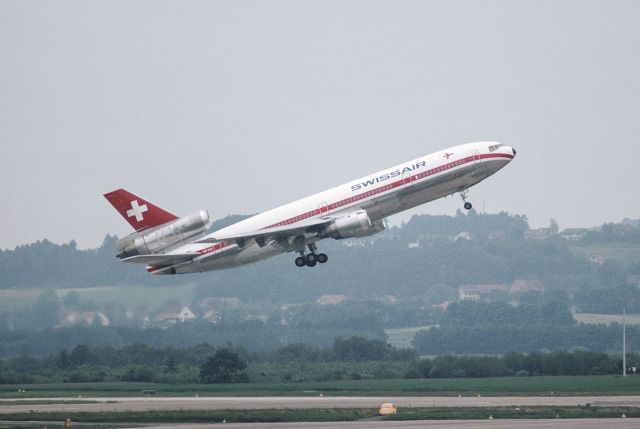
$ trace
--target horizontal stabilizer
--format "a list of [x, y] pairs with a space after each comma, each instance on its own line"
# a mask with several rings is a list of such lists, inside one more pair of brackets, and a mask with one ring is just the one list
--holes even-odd
[[191, 253], [189, 254], [171, 254], [139, 255], [125, 258], [120, 261], [128, 263], [136, 263], [150, 265], [170, 265], [179, 263], [183, 262], [187, 262], [198, 256], [198, 254]]

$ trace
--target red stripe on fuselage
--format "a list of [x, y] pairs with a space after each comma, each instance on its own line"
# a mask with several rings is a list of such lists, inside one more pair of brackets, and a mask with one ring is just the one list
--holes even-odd
[[513, 159], [512, 155], [497, 153], [492, 154], [481, 154], [469, 156], [456, 161], [449, 162], [417, 174], [406, 177], [383, 186], [366, 191], [320, 208], [309, 211], [268, 226], [260, 229], [265, 229], [293, 224], [303, 220], [307, 219], [370, 197], [385, 192], [425, 178], [474, 161], [475, 160], [493, 158], [504, 158]]
[[202, 255], [214, 252], [223, 248], [227, 246], [227, 242], [218, 242], [220, 243], [215, 243], [215, 244], [206, 248], [198, 250], [198, 254], [199, 252], [201, 256]]

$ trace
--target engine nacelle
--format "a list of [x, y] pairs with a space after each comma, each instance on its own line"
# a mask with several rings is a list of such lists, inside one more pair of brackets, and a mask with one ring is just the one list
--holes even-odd
[[372, 222], [364, 209], [359, 211], [336, 218], [324, 231], [323, 236], [339, 239], [369, 236], [377, 233], [385, 229], [384, 221], [380, 219]]
[[195, 213], [175, 220], [162, 225], [132, 234], [119, 240], [116, 244], [118, 258], [124, 258], [139, 255], [152, 254], [184, 241], [206, 231], [211, 225], [211, 221], [207, 210], [201, 210]]

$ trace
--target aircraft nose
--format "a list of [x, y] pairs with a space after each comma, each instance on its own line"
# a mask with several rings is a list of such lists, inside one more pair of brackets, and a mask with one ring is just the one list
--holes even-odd
[[516, 153], [516, 149], [512, 147], [511, 148], [514, 156], [515, 158]]

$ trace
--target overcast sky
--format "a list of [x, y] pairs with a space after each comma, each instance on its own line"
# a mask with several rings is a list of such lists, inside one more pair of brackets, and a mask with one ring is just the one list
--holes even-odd
[[[480, 140], [497, 140], [516, 148], [519, 156], [503, 170], [471, 190], [469, 199], [480, 209], [526, 214], [533, 226], [546, 226], [553, 217], [562, 228], [590, 226], [640, 215], [640, 138], [640, 2], [636, 1], [153, 1], [0, 1], [0, 249], [47, 238], [57, 243], [76, 239], [80, 247], [97, 247], [107, 233], [128, 234], [129, 227], [101, 195], [122, 186], [179, 215], [205, 208], [217, 219], [231, 213], [256, 213], [449, 146]], [[423, 206], [413, 212], [454, 214], [461, 200], [451, 198]]]

